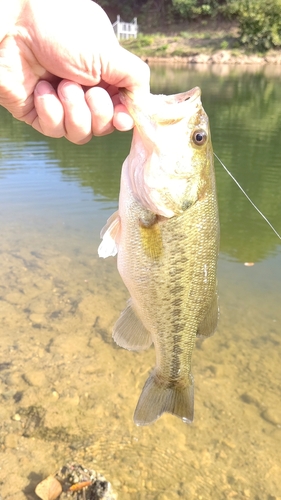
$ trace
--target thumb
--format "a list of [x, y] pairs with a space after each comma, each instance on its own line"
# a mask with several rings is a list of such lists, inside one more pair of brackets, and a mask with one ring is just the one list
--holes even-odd
[[102, 79], [109, 84], [120, 88], [123, 87], [131, 91], [140, 90], [149, 92], [150, 72], [149, 66], [137, 56], [118, 45], [117, 45], [108, 57], [107, 61], [104, 61], [101, 54], [102, 75]]

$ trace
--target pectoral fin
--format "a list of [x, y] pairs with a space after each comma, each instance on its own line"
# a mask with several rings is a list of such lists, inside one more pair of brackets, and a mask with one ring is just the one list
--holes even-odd
[[107, 257], [116, 255], [118, 251], [118, 245], [121, 227], [121, 222], [118, 210], [111, 215], [106, 224], [101, 231], [100, 235], [102, 239], [102, 241], [98, 249], [98, 253], [99, 257], [107, 258]]
[[206, 314], [204, 319], [198, 327], [197, 332], [197, 337], [209, 337], [213, 335], [216, 329], [218, 320], [219, 313], [218, 300], [218, 296], [216, 292], [213, 299], [213, 300], [209, 309]]
[[152, 343], [151, 335], [138, 317], [133, 308], [132, 301], [133, 300], [129, 300], [126, 308], [121, 314], [114, 327], [113, 332], [113, 339], [119, 346], [129, 350], [139, 351], [148, 349]]

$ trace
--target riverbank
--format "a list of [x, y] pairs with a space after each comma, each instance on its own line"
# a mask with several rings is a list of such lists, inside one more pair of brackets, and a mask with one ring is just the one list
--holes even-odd
[[258, 53], [245, 48], [240, 44], [239, 37], [239, 31], [237, 25], [232, 22], [219, 22], [212, 20], [207, 23], [203, 22], [183, 23], [176, 26], [171, 26], [164, 32], [140, 33], [136, 39], [132, 39], [121, 41], [122, 46], [134, 53], [149, 63], [179, 63], [186, 64], [190, 63], [231, 64], [281, 64], [281, 51], [273, 50], [263, 53]]
[[233, 54], [228, 50], [221, 50], [210, 55], [203, 53], [187, 56], [189, 57], [179, 56], [165, 57], [153, 56], [149, 57], [141, 56], [147, 63], [177, 63], [188, 64], [192, 63], [197, 64], [207, 64], [205, 63], [214, 64], [281, 64], [281, 51], [273, 52], [269, 53], [265, 56], [253, 54]]

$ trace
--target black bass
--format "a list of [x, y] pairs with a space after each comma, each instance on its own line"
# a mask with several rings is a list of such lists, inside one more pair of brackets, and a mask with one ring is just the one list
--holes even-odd
[[188, 423], [193, 420], [194, 406], [194, 387], [191, 366], [192, 353], [197, 336], [207, 337], [213, 334], [216, 328], [218, 315], [217, 281], [216, 277], [219, 239], [219, 223], [211, 140], [208, 119], [200, 100], [201, 90], [197, 87], [189, 91], [171, 96], [144, 94], [132, 94], [125, 90], [120, 91], [121, 99], [135, 120], [135, 125], [130, 153], [123, 165], [118, 212], [111, 216], [101, 234], [103, 240], [99, 248], [99, 256], [106, 257], [118, 253], [118, 270], [131, 296], [126, 308], [122, 313], [114, 328], [113, 337], [118, 345], [130, 350], [144, 350], [154, 343], [156, 354], [156, 367], [146, 381], [135, 411], [134, 420], [137, 425], [150, 424], [165, 412], [172, 413]]

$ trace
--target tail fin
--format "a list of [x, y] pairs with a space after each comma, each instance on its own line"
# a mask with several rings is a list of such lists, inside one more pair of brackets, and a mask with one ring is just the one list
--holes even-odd
[[193, 384], [186, 387], [173, 387], [161, 386], [156, 380], [155, 370], [147, 380], [141, 393], [134, 415], [134, 421], [136, 425], [147, 425], [153, 422], [161, 416], [165, 412], [167, 412], [177, 416], [182, 419], [184, 423], [190, 423], [193, 421], [194, 407], [194, 388]]

